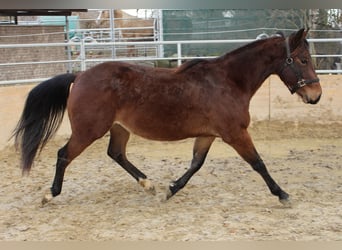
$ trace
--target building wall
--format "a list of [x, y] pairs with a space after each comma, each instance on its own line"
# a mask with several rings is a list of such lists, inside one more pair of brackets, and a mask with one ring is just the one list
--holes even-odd
[[[64, 34], [64, 26], [30, 26], [0, 25], [0, 44], [21, 44], [44, 43], [56, 43], [65, 41]], [[29, 62], [36, 62], [62, 60], [66, 60], [67, 58], [66, 47], [36, 47], [34, 48], [0, 48], [0, 63]], [[54, 75], [66, 72], [66, 63], [59, 63], [57, 64], [34, 64], [10, 66], [0, 66], [0, 81], [9, 80], [42, 78], [54, 76]]]

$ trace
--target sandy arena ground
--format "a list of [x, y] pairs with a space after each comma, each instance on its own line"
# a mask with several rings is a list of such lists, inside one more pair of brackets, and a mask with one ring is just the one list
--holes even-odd
[[322, 125], [316, 124], [273, 122], [255, 122], [250, 129], [256, 146], [271, 174], [281, 187], [291, 195], [293, 206], [285, 209], [269, 191], [259, 175], [250, 168], [234, 151], [219, 140], [215, 141], [201, 170], [195, 174], [186, 187], [170, 200], [164, 201], [165, 189], [169, 182], [181, 176], [187, 168], [191, 159], [192, 139], [172, 143], [147, 141], [133, 136], [128, 146], [128, 158], [153, 181], [157, 190], [157, 196], [149, 195], [119, 166], [106, 156], [107, 136], [95, 143], [73, 162], [67, 170], [62, 194], [45, 206], [41, 206], [41, 199], [52, 183], [57, 150], [66, 142], [66, 136], [58, 136], [49, 143], [36, 162], [29, 177], [22, 177], [18, 164], [18, 156], [13, 147], [7, 147], [0, 151], [1, 164], [0, 215], [0, 240], [171, 240], [184, 241], [207, 240], [342, 240], [342, 166], [342, 132], [339, 124]]

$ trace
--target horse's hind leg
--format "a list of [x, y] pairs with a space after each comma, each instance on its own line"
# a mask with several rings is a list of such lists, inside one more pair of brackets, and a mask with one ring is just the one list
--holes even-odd
[[215, 138], [216, 137], [198, 137], [195, 141], [193, 149], [193, 159], [192, 159], [190, 168], [186, 171], [184, 175], [180, 177], [177, 181], [172, 182], [169, 187], [169, 189], [167, 193], [167, 199], [171, 198], [172, 196], [185, 186], [192, 176], [200, 169], [204, 162], [208, 152]]
[[154, 186], [151, 181], [147, 179], [146, 175], [138, 169], [127, 159], [126, 154], [126, 146], [130, 135], [128, 131], [118, 124], [115, 124], [110, 131], [110, 140], [107, 153], [114, 160], [128, 172], [132, 177], [136, 179], [141, 186], [145, 189], [145, 191], [154, 195], [156, 192]]
[[72, 135], [67, 144], [58, 151], [55, 175], [52, 186], [49, 193], [45, 195], [42, 201], [43, 205], [48, 202], [54, 197], [58, 196], [61, 192], [64, 178], [64, 174], [67, 167], [71, 162], [75, 158], [88, 146], [97, 139], [91, 139], [90, 137], [87, 139], [84, 138], [80, 140], [80, 137]]

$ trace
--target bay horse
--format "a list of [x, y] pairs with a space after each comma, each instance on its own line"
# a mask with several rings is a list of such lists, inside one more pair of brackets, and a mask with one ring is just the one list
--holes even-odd
[[65, 109], [67, 109], [71, 126], [72, 133], [67, 143], [58, 150], [55, 176], [50, 191], [43, 197], [42, 204], [46, 203], [61, 193], [64, 175], [67, 165], [87, 147], [110, 131], [110, 139], [107, 154], [131, 175], [148, 192], [155, 193], [155, 188], [146, 175], [131, 163], [126, 156], [126, 146], [131, 133], [153, 140], [172, 141], [188, 138], [195, 138], [192, 161], [188, 170], [177, 180], [168, 185], [167, 198], [171, 197], [184, 187], [193, 175], [200, 169], [215, 138], [220, 137], [224, 142], [233, 147], [240, 156], [263, 178], [272, 194], [278, 197], [280, 202], [287, 204], [290, 196], [274, 181], [257, 151], [247, 130], [250, 122], [249, 108], [250, 100], [265, 80], [272, 74], [277, 74], [291, 92], [299, 95], [304, 103], [315, 104], [320, 100], [322, 90], [313, 66], [306, 37], [308, 30], [301, 29], [287, 37], [280, 35], [255, 41], [214, 59], [193, 59], [174, 69], [155, 68], [130, 64], [122, 62], [105, 62], [77, 74], [66, 73], [56, 76], [37, 85], [29, 92], [22, 115], [13, 133], [15, 144], [21, 153], [21, 167], [24, 174], [29, 173], [35, 157], [55, 133], [61, 123]]

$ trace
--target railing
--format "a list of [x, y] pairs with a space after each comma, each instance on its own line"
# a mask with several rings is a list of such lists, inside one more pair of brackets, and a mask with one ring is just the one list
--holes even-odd
[[[115, 32], [113, 38], [110, 37], [112, 32], [110, 28], [103, 28], [81, 29], [76, 29], [72, 30], [73, 33], [81, 38], [84, 38], [90, 35], [91, 36], [99, 42], [109, 42], [112, 40], [110, 39], [115, 39], [115, 41], [124, 41], [129, 42], [139, 40], [146, 40], [155, 41], [157, 40], [156, 31], [154, 30], [154, 26], [148, 26], [144, 27], [128, 27], [124, 28], [116, 27], [114, 31]], [[149, 30], [153, 30], [153, 31], [150, 36], [144, 36], [141, 34], [147, 34], [145, 33]], [[135, 37], [134, 38], [133, 34], [139, 36]]]
[[[79, 64], [82, 71], [87, 70], [87, 65], [97, 63], [108, 61], [159, 61], [163, 60], [170, 61], [176, 61], [179, 66], [183, 60], [187, 60], [197, 58], [214, 58], [214, 56], [203, 57], [189, 56], [183, 55], [182, 50], [182, 45], [191, 44], [233, 44], [231, 43], [245, 44], [254, 41], [254, 39], [215, 40], [203, 40], [181, 41], [161, 41], [139, 42], [122, 42], [88, 43], [83, 39], [79, 42], [57, 43], [31, 44], [5, 44], [7, 45], [0, 44], [0, 49], [19, 48], [55, 47], [66, 47], [69, 52], [72, 48], [76, 46], [78, 47], [79, 55], [76, 59], [43, 61], [37, 62], [24, 62], [0, 63], [0, 67], [3, 66], [29, 65], [38, 64], [48, 64], [63, 63], [67, 64], [70, 71], [75, 63]], [[91, 59], [87, 58], [86, 54], [90, 47], [94, 49], [97, 47], [112, 49], [116, 50], [124, 46], [141, 46], [159, 48], [165, 45], [172, 45], [176, 46], [177, 56], [175, 57], [164, 57], [162, 54], [158, 53], [154, 56], [127, 57], [103, 58], [99, 58]], [[33, 83], [42, 81], [53, 76], [47, 76], [46, 78], [30, 79], [10, 80], [0, 81], [0, 85], [18, 84], [25, 83]], [[308, 43], [327, 42], [338, 42], [342, 44], [342, 38], [332, 38], [330, 39], [308, 39]], [[316, 72], [320, 74], [342, 74], [342, 69], [337, 69], [333, 70], [329, 69], [317, 69]], [[342, 58], [342, 54], [327, 54], [325, 55], [312, 55], [313, 58], [326, 57], [338, 57]]]

